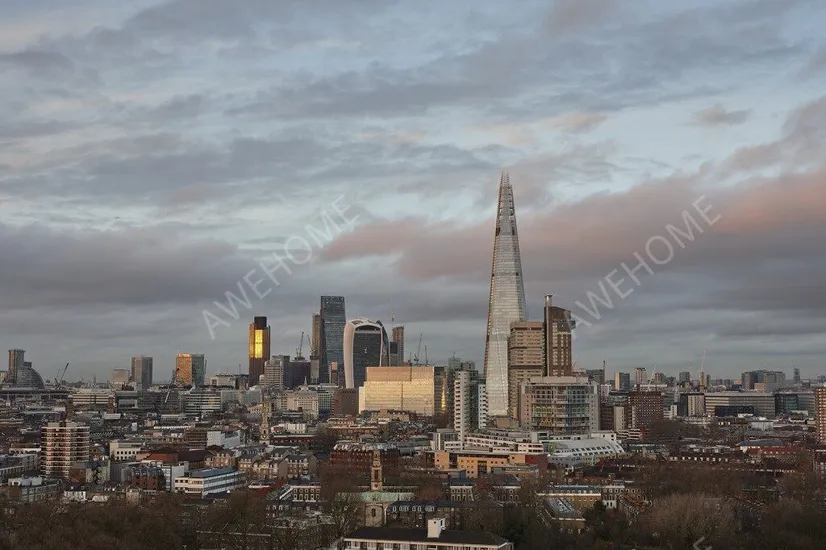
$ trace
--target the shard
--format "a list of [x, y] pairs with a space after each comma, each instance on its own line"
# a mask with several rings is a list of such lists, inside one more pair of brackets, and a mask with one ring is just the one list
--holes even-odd
[[503, 172], [500, 178], [497, 215], [494, 241], [484, 364], [484, 372], [487, 388], [489, 416], [506, 416], [508, 412], [508, 338], [512, 321], [525, 321], [527, 313], [512, 186], [509, 181], [508, 174]]

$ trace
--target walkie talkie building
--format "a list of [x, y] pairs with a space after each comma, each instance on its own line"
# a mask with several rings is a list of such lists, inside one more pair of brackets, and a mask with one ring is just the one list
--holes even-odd
[[500, 178], [497, 215], [494, 241], [484, 364], [484, 375], [486, 382], [488, 405], [489, 416], [508, 416], [508, 339], [511, 323], [515, 321], [524, 321], [527, 314], [513, 193], [508, 174], [503, 172]]

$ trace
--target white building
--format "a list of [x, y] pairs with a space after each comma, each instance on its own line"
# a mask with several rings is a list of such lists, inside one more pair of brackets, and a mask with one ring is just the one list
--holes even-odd
[[135, 461], [137, 455], [143, 448], [145, 443], [140, 440], [111, 440], [109, 443], [109, 455], [111, 460], [116, 462], [125, 461]]
[[218, 494], [228, 492], [245, 486], [245, 478], [244, 474], [233, 468], [213, 468], [193, 471], [186, 475], [176, 478], [174, 484], [174, 489], [176, 492], [203, 497], [212, 494]]

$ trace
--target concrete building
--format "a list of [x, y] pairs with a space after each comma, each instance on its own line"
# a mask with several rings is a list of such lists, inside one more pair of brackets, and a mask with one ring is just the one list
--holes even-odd
[[520, 390], [523, 384], [527, 382], [532, 378], [543, 376], [545, 360], [545, 334], [544, 323], [540, 321], [518, 321], [511, 324], [508, 342], [508, 350], [509, 416], [518, 419], [521, 399]]
[[630, 373], [616, 372], [614, 378], [614, 391], [629, 391], [631, 388], [631, 380]]
[[212, 494], [226, 493], [245, 486], [245, 475], [233, 468], [211, 468], [191, 471], [186, 475], [178, 477], [174, 480], [174, 490], [179, 493], [202, 498]]
[[535, 378], [530, 382], [522, 386], [523, 402], [520, 421], [523, 428], [545, 430], [561, 435], [583, 434], [597, 429], [599, 425], [599, 402], [596, 384], [588, 382], [587, 376], [552, 376], [548, 377]]
[[135, 356], [131, 358], [131, 379], [135, 390], [141, 391], [145, 391], [150, 389], [153, 383], [153, 358], [146, 356]]
[[445, 367], [421, 366], [391, 367], [376, 367], [372, 366], [367, 368], [366, 380], [361, 391], [364, 397], [362, 410], [392, 410], [407, 411], [431, 417], [446, 413], [447, 400], [445, 384]]
[[573, 336], [572, 332], [576, 327], [575, 321], [572, 317], [570, 311], [552, 304], [552, 295], [546, 295], [545, 300], [543, 327], [545, 331], [544, 339], [545, 351], [545, 376], [573, 376], [572, 346]]
[[445, 518], [428, 519], [427, 528], [379, 527], [362, 527], [344, 537], [343, 542], [345, 550], [361, 550], [367, 548], [447, 550], [465, 549], [482, 550], [513, 550], [514, 544], [493, 534], [482, 531], [469, 531], [445, 530]]
[[815, 407], [816, 411], [815, 416], [817, 440], [821, 444], [826, 444], [826, 387], [817, 387], [814, 392], [815, 394]]
[[658, 390], [654, 390], [650, 391], [641, 389], [628, 393], [628, 404], [630, 411], [631, 418], [630, 427], [641, 429], [648, 428], [654, 423], [664, 418], [664, 398], [662, 392]]
[[475, 431], [486, 427], [488, 414], [484, 385], [480, 380], [478, 370], [462, 369], [454, 372], [452, 400], [453, 409], [452, 422], [452, 427], [457, 433], [458, 440], [462, 443], [467, 435]]
[[406, 364], [404, 352], [404, 326], [399, 325], [391, 327], [391, 339], [390, 343], [391, 347], [391, 354], [390, 361], [391, 366], [400, 366]]
[[77, 422], [51, 422], [41, 428], [41, 446], [42, 450], [41, 465], [41, 471], [44, 476], [55, 478], [68, 478], [72, 466], [79, 462], [87, 462], [90, 457], [90, 433], [89, 426]]
[[264, 384], [269, 391], [280, 392], [285, 389], [284, 382], [285, 368], [291, 358], [287, 355], [274, 355], [263, 365], [264, 380]]
[[746, 392], [730, 392], [711, 392], [705, 394], [705, 405], [707, 414], [719, 417], [724, 416], [733, 416], [740, 413], [748, 413], [772, 419], [775, 417], [775, 399], [773, 394], [750, 391]]

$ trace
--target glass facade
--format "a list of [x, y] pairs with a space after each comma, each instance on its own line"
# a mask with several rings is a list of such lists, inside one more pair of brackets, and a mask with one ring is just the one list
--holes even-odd
[[446, 415], [447, 393], [444, 367], [416, 366], [396, 367], [369, 367], [363, 389], [365, 410], [375, 411], [382, 410], [396, 410], [412, 412], [430, 417]]
[[258, 385], [260, 378], [264, 373], [264, 363], [270, 358], [271, 330], [267, 323], [267, 318], [263, 316], [254, 317], [253, 323], [249, 327], [248, 352], [249, 364], [248, 368], [249, 380], [250, 385]]
[[178, 354], [176, 357], [175, 382], [177, 385], [199, 387], [205, 385], [205, 373], [206, 367], [205, 356], [202, 354]]
[[330, 381], [331, 364], [335, 363], [340, 366], [344, 364], [343, 344], [344, 340], [344, 328], [346, 323], [345, 298], [341, 296], [321, 296], [320, 313], [320, 352], [321, 356], [319, 378], [320, 383], [326, 383]]
[[364, 384], [366, 377], [366, 367], [389, 366], [389, 344], [387, 332], [381, 323], [363, 319], [355, 319], [346, 323], [344, 333], [344, 358], [345, 388], [358, 388]]
[[514, 203], [512, 188], [507, 174], [503, 173], [500, 179], [497, 217], [494, 242], [484, 363], [484, 374], [488, 396], [488, 411], [490, 416], [506, 416], [508, 412], [508, 341], [511, 323], [525, 320], [527, 313]]
[[149, 390], [153, 382], [153, 358], [145, 356], [134, 356], [131, 361], [131, 373], [132, 383], [134, 384], [135, 390]]

